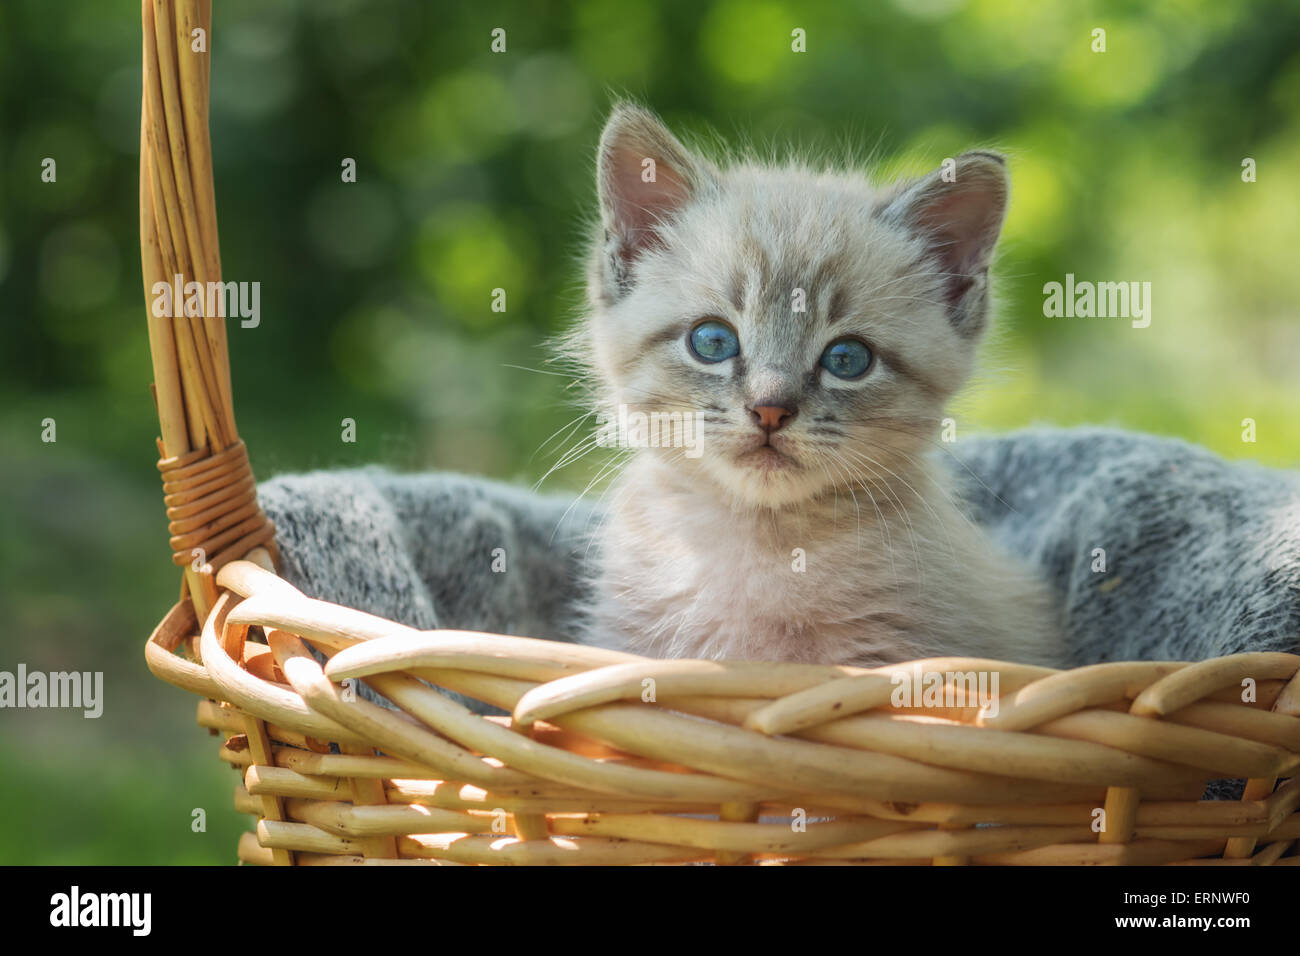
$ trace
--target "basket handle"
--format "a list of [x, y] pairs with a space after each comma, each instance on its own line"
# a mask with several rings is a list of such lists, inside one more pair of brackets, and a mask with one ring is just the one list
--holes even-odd
[[211, 0], [142, 0], [143, 74], [140, 164], [140, 229], [143, 280], [154, 381], [152, 389], [160, 423], [158, 450], [174, 563], [185, 568], [185, 586], [202, 622], [216, 599], [215, 571], [260, 545], [268, 547], [278, 565], [273, 526], [256, 501], [256, 487], [246, 450], [235, 425], [223, 300], [209, 129], [209, 101]]

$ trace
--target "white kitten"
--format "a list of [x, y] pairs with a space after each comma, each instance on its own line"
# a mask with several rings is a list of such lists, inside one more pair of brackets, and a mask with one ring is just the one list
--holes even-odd
[[1002, 157], [978, 151], [957, 156], [954, 174], [881, 189], [857, 175], [741, 162], [722, 169], [686, 149], [654, 116], [637, 107], [619, 106], [608, 121], [597, 157], [602, 230], [589, 267], [590, 313], [568, 343], [592, 371], [597, 409], [614, 421], [621, 405], [635, 413], [684, 413], [703, 428], [697, 455], [679, 446], [635, 450], [607, 499], [587, 640], [652, 656], [879, 664], [940, 654], [1060, 663], [1057, 618], [1047, 588], [990, 542], [956, 509], [934, 442], [947, 400], [966, 380], [987, 318], [988, 265], [1005, 213], [1009, 182]]

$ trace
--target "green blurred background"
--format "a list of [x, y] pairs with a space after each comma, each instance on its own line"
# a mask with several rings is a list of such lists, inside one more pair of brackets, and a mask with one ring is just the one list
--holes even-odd
[[[261, 327], [229, 326], [237, 413], [259, 475], [377, 461], [404, 469], [443, 467], [534, 483], [556, 459], [542, 442], [574, 415], [564, 379], [548, 372], [544, 340], [574, 316], [596, 138], [612, 95], [640, 98], [680, 130], [779, 151], [792, 144], [836, 154], [878, 152], [889, 170], [919, 171], [976, 144], [1009, 150], [1016, 187], [999, 265], [1002, 309], [983, 375], [956, 409], [960, 432], [1097, 421], [1192, 439], [1231, 457], [1300, 464], [1300, 331], [1294, 308], [1300, 297], [1300, 6], [1291, 0], [1043, 3], [1002, 0], [427, 2], [423, 0], [217, 0], [212, 45], [212, 130], [225, 278], [261, 282]], [[106, 707], [98, 721], [65, 711], [0, 711], [0, 863], [230, 863], [243, 822], [229, 806], [236, 776], [216, 760], [217, 743], [194, 726], [194, 699], [153, 679], [143, 666], [142, 644], [179, 589], [165, 544], [138, 251], [139, 5], [125, 0], [8, 0], [0, 5], [0, 492], [0, 669], [104, 670]], [[1153, 282], [1152, 326], [1134, 330], [1125, 319], [1044, 319], [1042, 286], [1070, 272], [1081, 279]], [[587, 464], [555, 473], [543, 487], [583, 487]], [[340, 182], [342, 158], [357, 159], [358, 183]], [[57, 183], [40, 182], [42, 158], [57, 159]], [[357, 420], [357, 443], [340, 442], [342, 418]], [[1258, 443], [1241, 442], [1242, 418], [1258, 422]], [[490, 52], [490, 32], [507, 30], [507, 53]], [[207, 809], [207, 832], [191, 832], [191, 810]], [[41, 442], [42, 419], [57, 420], [57, 443]], [[1092, 29], [1106, 29], [1107, 53], [1092, 53]], [[807, 53], [791, 52], [792, 29], [806, 30]], [[1258, 182], [1241, 181], [1243, 158], [1257, 161]], [[507, 289], [508, 311], [490, 310], [495, 287]]]

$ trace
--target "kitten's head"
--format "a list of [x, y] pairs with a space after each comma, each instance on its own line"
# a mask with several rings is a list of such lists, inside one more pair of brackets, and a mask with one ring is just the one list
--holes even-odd
[[1009, 188], [1004, 159], [990, 152], [969, 152], [922, 180], [879, 188], [857, 173], [814, 172], [796, 165], [779, 168], [745, 162], [721, 168], [688, 149], [648, 111], [620, 105], [607, 122], [597, 155], [601, 222], [589, 269], [590, 314], [575, 336], [597, 379], [598, 409], [612, 420], [619, 406], [645, 413], [689, 412], [704, 423], [698, 457], [678, 448], [651, 448], [693, 479], [744, 506], [779, 507], [904, 473], [926, 449], [939, 426], [945, 401], [966, 381], [987, 317], [988, 264], [1004, 218]]

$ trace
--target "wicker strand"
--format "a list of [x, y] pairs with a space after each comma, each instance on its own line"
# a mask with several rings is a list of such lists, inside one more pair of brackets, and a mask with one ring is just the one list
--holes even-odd
[[[274, 527], [257, 505], [253, 475], [235, 424], [225, 323], [222, 316], [203, 314], [208, 298], [196, 312], [187, 306], [186, 287], [195, 281], [203, 291], [222, 280], [208, 124], [209, 57], [211, 17], [210, 0], [142, 0], [143, 93], [141, 119], [140, 217], [143, 277], [154, 378], [153, 392], [161, 425], [160, 461], [174, 562], [185, 569], [186, 588], [201, 618], [206, 617], [216, 597], [213, 573], [258, 546], [267, 546], [275, 562]], [[170, 310], [156, 308], [159, 302], [170, 302]]]

